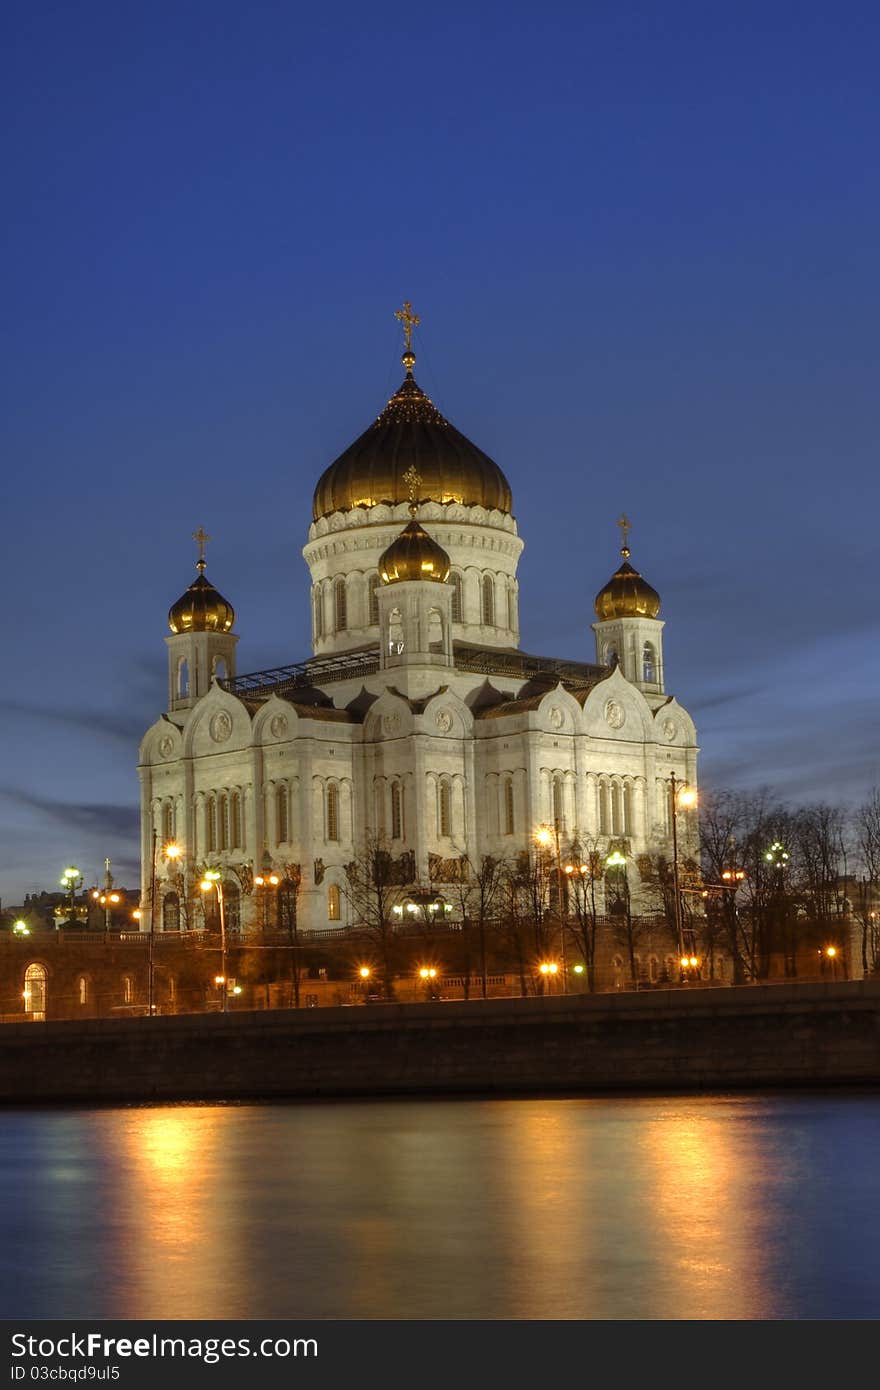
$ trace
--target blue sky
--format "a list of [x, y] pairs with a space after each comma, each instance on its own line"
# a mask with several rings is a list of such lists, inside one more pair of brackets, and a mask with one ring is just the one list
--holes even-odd
[[109, 853], [128, 882], [136, 879], [137, 740], [164, 704], [166, 611], [192, 577], [192, 530], [210, 531], [209, 574], [236, 606], [240, 671], [302, 658], [308, 651], [307, 573], [301, 555], [319, 472], [376, 414], [401, 377], [395, 308], [408, 297], [420, 313], [417, 378], [448, 416], [506, 469], [526, 549], [520, 569], [524, 648], [590, 659], [593, 596], [615, 566], [619, 511], [631, 515], [633, 560], [662, 594], [668, 685], [698, 719], [704, 785], [772, 785], [789, 798], [858, 801], [880, 778], [876, 692], [880, 644], [875, 541], [880, 205], [876, 168], [879, 13], [873, 5], [627, 3], [305, 7], [291, 4], [45, 4], [33, 0], [4, 9], [0, 106], [5, 182], [0, 330], [3, 394], [5, 649], [0, 688], [0, 895], [5, 904], [45, 884], [72, 858], [93, 878]]

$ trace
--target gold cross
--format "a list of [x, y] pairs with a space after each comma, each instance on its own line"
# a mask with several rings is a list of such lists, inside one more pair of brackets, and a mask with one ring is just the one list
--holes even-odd
[[199, 548], [199, 557], [197, 563], [197, 567], [200, 571], [204, 571], [206, 565], [205, 558], [205, 546], [207, 542], [211, 540], [210, 535], [206, 534], [201, 526], [200, 526], [197, 532], [192, 533], [192, 538], [197, 541]]
[[414, 516], [417, 506], [417, 490], [420, 486], [422, 482], [422, 478], [413, 464], [411, 465], [402, 476], [402, 480], [407, 484], [409, 496], [409, 509]]
[[420, 316], [412, 313], [412, 306], [410, 301], [404, 301], [403, 308], [395, 311], [395, 318], [402, 323], [404, 327], [405, 343], [405, 351], [410, 353], [411, 349], [412, 328], [420, 324]]
[[622, 540], [621, 552], [626, 558], [630, 553], [627, 542], [628, 538], [628, 533], [631, 528], [631, 523], [624, 512], [616, 523], [621, 530]]

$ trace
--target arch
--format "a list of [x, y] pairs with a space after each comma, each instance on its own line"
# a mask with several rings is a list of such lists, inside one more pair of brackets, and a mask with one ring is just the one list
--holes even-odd
[[607, 836], [610, 832], [611, 820], [610, 797], [609, 789], [606, 779], [601, 779], [599, 786], [599, 833]]
[[334, 602], [335, 632], [343, 632], [347, 626], [347, 599], [346, 582], [344, 576], [338, 576], [334, 582], [333, 594]]
[[29, 1016], [33, 1021], [45, 1021], [47, 1007], [48, 985], [48, 976], [46, 968], [42, 963], [34, 962], [27, 966], [24, 975], [23, 997], [25, 1014]]
[[242, 826], [241, 811], [241, 797], [239, 791], [234, 791], [230, 798], [230, 847], [235, 848], [243, 847], [243, 843], [241, 831]]
[[227, 662], [225, 656], [218, 655], [213, 658], [212, 669], [212, 674], [215, 679], [224, 681], [227, 677]]
[[404, 632], [402, 615], [400, 608], [395, 608], [390, 611], [388, 622], [388, 650], [391, 655], [400, 655], [404, 649]]
[[403, 839], [405, 827], [404, 818], [404, 790], [402, 784], [395, 781], [391, 786], [391, 839], [396, 840]]
[[635, 820], [634, 811], [634, 790], [632, 782], [625, 782], [623, 788], [623, 834], [631, 837], [634, 833]]
[[564, 795], [564, 780], [561, 774], [555, 774], [552, 778], [551, 797], [552, 821], [562, 827], [564, 823], [565, 800]]
[[88, 1004], [89, 1000], [89, 983], [87, 975], [79, 975], [77, 982], [77, 996], [79, 1005], [84, 1006]]
[[134, 979], [130, 974], [125, 974], [122, 980], [122, 1003], [128, 1005], [133, 1004], [135, 991], [134, 986]]
[[174, 824], [173, 803], [167, 802], [163, 805], [162, 812], [162, 822], [161, 831], [162, 839], [166, 844], [174, 839]]
[[451, 837], [452, 819], [452, 789], [448, 780], [442, 779], [439, 785], [438, 794], [438, 822], [439, 836], [447, 838]]
[[655, 683], [657, 680], [657, 660], [655, 646], [647, 640], [642, 647], [642, 678], [645, 683]]
[[378, 597], [381, 581], [378, 573], [374, 573], [369, 580], [368, 601], [369, 606], [368, 613], [368, 620], [370, 625], [378, 625], [380, 620], [379, 613], [379, 604]]
[[515, 803], [513, 778], [509, 776], [504, 779], [503, 787], [504, 807], [504, 835], [513, 835], [515, 831]]
[[457, 571], [451, 571], [449, 581], [452, 590], [451, 609], [451, 621], [461, 623], [463, 619], [463, 586], [461, 574]]
[[323, 597], [321, 585], [317, 584], [313, 592], [313, 622], [314, 636], [316, 640], [322, 639], [324, 634], [323, 627]]
[[430, 608], [428, 615], [428, 648], [430, 652], [440, 653], [444, 652], [444, 626], [442, 614], [438, 608]]
[[603, 655], [603, 664], [609, 667], [619, 661], [617, 649], [613, 643], [606, 643]]
[[622, 789], [619, 783], [615, 781], [611, 787], [611, 833], [615, 835], [619, 835], [623, 833], [622, 828]]
[[328, 920], [335, 921], [341, 920], [341, 897], [339, 885], [334, 884], [329, 884], [327, 891], [327, 914]]
[[178, 698], [186, 698], [189, 694], [189, 669], [188, 662], [186, 657], [181, 656], [178, 660], [177, 664], [176, 681], [176, 691]]
[[180, 900], [177, 892], [172, 891], [165, 894], [162, 901], [162, 932], [175, 931], [180, 931]]
[[222, 851], [229, 849], [229, 807], [227, 793], [221, 793], [217, 801], [217, 847]]
[[484, 626], [495, 626], [495, 592], [494, 577], [490, 574], [484, 574], [482, 579], [481, 588], [482, 622]]
[[205, 807], [205, 841], [207, 852], [214, 852], [217, 847], [217, 830], [216, 797], [212, 794], [206, 798]]
[[275, 793], [276, 829], [276, 844], [281, 845], [287, 843], [289, 838], [288, 793], [288, 788], [286, 782], [276, 784]]
[[508, 585], [507, 595], [508, 621], [508, 627], [511, 631], [516, 629], [516, 596], [514, 582], [511, 580]]
[[339, 790], [337, 784], [331, 782], [326, 786], [325, 803], [325, 814], [326, 840], [336, 842], [340, 840], [339, 825]]

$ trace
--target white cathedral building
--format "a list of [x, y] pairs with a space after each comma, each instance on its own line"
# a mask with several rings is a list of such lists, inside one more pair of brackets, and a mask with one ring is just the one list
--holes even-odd
[[[508, 482], [499, 466], [444, 418], [414, 380], [410, 330], [417, 320], [404, 305], [405, 379], [375, 421], [321, 474], [314, 492], [313, 516], [303, 554], [311, 576], [312, 657], [300, 663], [242, 676], [237, 673], [233, 607], [207, 579], [201, 531], [197, 577], [168, 613], [168, 705], [141, 743], [142, 902], [149, 903], [155, 877], [155, 930], [191, 925], [185, 908], [206, 865], [222, 872], [229, 928], [260, 921], [261, 893], [254, 878], [298, 884], [297, 921], [302, 932], [342, 928], [352, 919], [345, 867], [378, 842], [399, 862], [402, 882], [437, 893], [488, 855], [508, 858], [533, 849], [538, 828], [550, 827], [566, 854], [576, 845], [623, 846], [628, 855], [672, 856], [670, 775], [696, 786], [696, 730], [690, 715], [666, 689], [659, 595], [630, 564], [625, 518], [621, 565], [596, 596], [595, 661], [533, 655], [520, 650], [517, 566], [523, 548]], [[693, 853], [692, 828], [679, 824], [679, 852]], [[177, 861], [163, 853], [171, 840], [180, 848]]]

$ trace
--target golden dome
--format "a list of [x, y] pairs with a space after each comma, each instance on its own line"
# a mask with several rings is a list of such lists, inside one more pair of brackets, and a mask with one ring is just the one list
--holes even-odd
[[315, 489], [313, 507], [314, 520], [357, 507], [369, 507], [381, 503], [393, 505], [406, 500], [408, 493], [403, 474], [415, 467], [423, 481], [419, 499], [479, 506], [511, 513], [512, 507], [511, 489], [499, 466], [444, 418], [413, 378], [414, 353], [407, 349], [402, 360], [407, 370], [405, 379], [374, 423], [325, 470]]
[[598, 618], [602, 621], [614, 618], [633, 617], [656, 618], [661, 606], [660, 596], [657, 592], [628, 561], [631, 552], [627, 544], [628, 532], [632, 526], [624, 514], [617, 523], [621, 528], [623, 539], [621, 550], [623, 562], [595, 599], [595, 608]]
[[[235, 617], [234, 609], [206, 578], [204, 573], [200, 572], [188, 589], [169, 610], [168, 619], [170, 629], [173, 634], [207, 631], [227, 632], [232, 629]], [[200, 571], [204, 570], [204, 561], [199, 564]]]
[[447, 580], [450, 570], [450, 557], [442, 547], [428, 535], [419, 522], [414, 517], [380, 557], [378, 567], [381, 580], [386, 584], [416, 580], [428, 580], [442, 583]]

